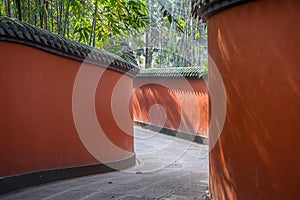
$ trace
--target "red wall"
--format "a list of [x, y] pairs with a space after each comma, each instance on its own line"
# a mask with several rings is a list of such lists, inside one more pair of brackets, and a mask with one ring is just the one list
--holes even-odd
[[[208, 91], [204, 79], [165, 78], [136, 78], [134, 81], [134, 86], [135, 90], [132, 96], [133, 112], [133, 116], [135, 121], [146, 123], [181, 131], [205, 136], [207, 135], [208, 121]], [[154, 106], [157, 104], [161, 106]]]
[[[210, 188], [214, 200], [259, 200], [300, 199], [299, 187], [300, 183], [300, 161], [299, 157], [300, 149], [300, 125], [299, 121], [300, 111], [300, 61], [299, 57], [300, 47], [300, 1], [292, 0], [282, 1], [266, 0], [251, 2], [225, 10], [211, 17], [208, 21], [209, 54], [212, 58], [221, 74], [225, 85], [227, 100], [227, 112], [224, 127], [218, 141], [210, 153]], [[217, 73], [209, 62], [209, 77]], [[215, 82], [208, 80], [211, 88], [217, 87]]]
[[[87, 105], [96, 111], [98, 121], [105, 134], [112, 142], [105, 140], [96, 141], [94, 149], [104, 156], [100, 159], [91, 153], [89, 144], [84, 144], [76, 128], [73, 117], [72, 104], [73, 87], [76, 75], [82, 63], [52, 54], [27, 46], [12, 43], [0, 42], [1, 69], [0, 76], [0, 89], [1, 93], [0, 104], [0, 133], [1, 137], [0, 144], [0, 176], [6, 176], [40, 170], [78, 166], [124, 159], [133, 155], [132, 122], [126, 120], [125, 128], [129, 133], [120, 129], [112, 117], [111, 100], [111, 93], [118, 80], [122, 77], [124, 95], [129, 97], [132, 87], [132, 78], [120, 73], [100, 67], [86, 64], [86, 68], [94, 72], [104, 72], [96, 88], [95, 99], [95, 105]], [[89, 122], [82, 121], [78, 123], [89, 128]], [[109, 148], [114, 144], [118, 146], [117, 150], [113, 151]], [[119, 118], [127, 118], [126, 114], [119, 112]], [[129, 106], [122, 104], [125, 110]]]

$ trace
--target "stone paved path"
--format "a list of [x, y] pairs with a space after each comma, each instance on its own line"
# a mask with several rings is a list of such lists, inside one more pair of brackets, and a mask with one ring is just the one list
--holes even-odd
[[23, 189], [12, 193], [0, 196], [0, 200], [104, 200], [108, 199], [127, 200], [157, 199], [176, 200], [204, 199], [204, 195], [208, 184], [208, 146], [200, 145], [180, 139], [135, 127], [135, 149], [137, 156], [137, 165], [124, 171], [88, 176], [61, 181]]

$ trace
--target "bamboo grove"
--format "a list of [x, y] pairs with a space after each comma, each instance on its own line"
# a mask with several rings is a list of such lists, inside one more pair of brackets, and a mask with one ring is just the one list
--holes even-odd
[[10, 17], [33, 25], [67, 37], [80, 42], [93, 46], [97, 46], [106, 39], [114, 35], [126, 33], [128, 31], [145, 27], [148, 22], [148, 12], [145, 0], [0, 0], [0, 15]]
[[0, 16], [7, 16], [20, 21], [25, 22], [71, 39], [91, 46], [100, 48], [121, 56], [127, 50], [133, 53], [141, 68], [182, 67], [207, 67], [207, 45], [206, 24], [194, 19], [191, 15], [191, 11], [190, 0], [0, 0]]

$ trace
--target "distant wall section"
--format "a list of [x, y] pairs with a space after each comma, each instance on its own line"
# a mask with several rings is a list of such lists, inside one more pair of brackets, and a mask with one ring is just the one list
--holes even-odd
[[[205, 137], [207, 136], [208, 122], [208, 91], [205, 80], [202, 76], [204, 72], [194, 68], [187, 69], [181, 68], [173, 69], [167, 68], [165, 69], [154, 69], [142, 70], [138, 76], [134, 80], [134, 92], [132, 96], [133, 114], [133, 118], [135, 121], [167, 128], [172, 130], [200, 135]], [[190, 69], [190, 73], [186, 71]]]

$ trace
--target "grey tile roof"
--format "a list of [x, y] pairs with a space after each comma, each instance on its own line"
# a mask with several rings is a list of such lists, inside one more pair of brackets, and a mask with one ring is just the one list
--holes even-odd
[[250, 1], [252, 0], [192, 0], [192, 13], [193, 17], [197, 18], [201, 18], [205, 21], [206, 20], [211, 16], [223, 10], [233, 6], [236, 5]]
[[93, 64], [101, 67], [105, 67], [119, 72], [128, 74], [129, 76], [146, 77], [165, 77], [200, 78], [206, 74], [206, 70], [198, 68], [188, 67], [164, 68], [155, 68], [139, 70], [135, 64], [124, 59], [118, 56], [108, 52], [82, 44], [64, 37], [19, 21], [13, 20], [6, 17], [0, 16], [0, 41], [10, 42], [27, 45], [33, 47], [52, 53], [72, 59], [82, 62]]
[[194, 78], [201, 78], [207, 74], [207, 70], [205, 69], [198, 68], [194, 67], [178, 67], [174, 68], [156, 68], [144, 69], [140, 70], [140, 72], [137, 76], [137, 78]]
[[111, 53], [79, 43], [75, 41], [71, 40], [59, 35], [54, 34], [50, 32], [19, 21], [13, 20], [7, 17], [0, 16], [0, 41], [14, 42], [15, 43], [23, 44], [37, 48], [59, 55], [80, 61], [111, 69], [122, 73], [126, 73], [131, 76], [135, 76], [139, 71], [136, 65], [132, 64], [120, 57]]

